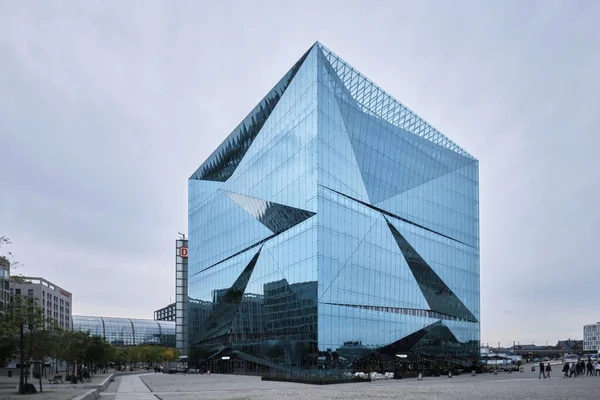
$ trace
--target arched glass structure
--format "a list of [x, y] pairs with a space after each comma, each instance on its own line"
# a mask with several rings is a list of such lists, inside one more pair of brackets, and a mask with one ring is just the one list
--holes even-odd
[[171, 321], [157, 321], [146, 319], [137, 319], [73, 315], [73, 330], [78, 331], [88, 332], [92, 335], [96, 335], [104, 337], [110, 343], [115, 346], [132, 346], [144, 344], [156, 344], [170, 347], [174, 347], [175, 343], [175, 322]]

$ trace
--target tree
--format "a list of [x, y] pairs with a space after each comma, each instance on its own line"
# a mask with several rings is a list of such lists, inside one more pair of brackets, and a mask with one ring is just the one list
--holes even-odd
[[105, 362], [109, 357], [112, 352], [112, 346], [107, 342], [105, 338], [97, 335], [89, 337], [86, 348], [85, 353], [85, 360], [89, 363], [95, 364]]
[[129, 348], [129, 361], [132, 368], [137, 367], [137, 363], [142, 360], [142, 353], [143, 351], [141, 346], [135, 346]]
[[10, 316], [7, 309], [7, 314], [0, 315], [0, 365], [4, 365], [7, 360], [11, 359], [18, 350], [19, 340], [19, 326]]
[[[13, 253], [9, 251], [5, 253], [4, 254], [0, 253], [0, 257], [4, 258], [10, 262], [10, 267], [13, 271], [20, 267], [24, 266], [18, 262], [15, 258]], [[12, 243], [8, 237], [4, 236], [0, 236], [0, 249], [6, 246], [10, 246]]]
[[67, 370], [69, 370], [68, 366], [71, 365], [71, 380], [75, 375], [75, 367], [80, 363], [86, 361], [86, 355], [89, 345], [91, 339], [88, 333], [79, 331], [62, 331], [60, 339], [60, 345], [58, 353], [57, 352], [58, 357], [68, 362]]
[[180, 354], [179, 350], [171, 348], [167, 348], [162, 351], [162, 358], [167, 362], [170, 369], [170, 363], [174, 360], [178, 358], [179, 358]]
[[3, 361], [12, 356], [18, 348], [20, 355], [20, 374], [19, 389], [22, 394], [24, 386], [27, 382], [27, 377], [24, 373], [24, 367], [26, 356], [33, 357], [34, 351], [37, 352], [41, 351], [41, 342], [39, 347], [35, 336], [39, 336], [38, 332], [44, 329], [44, 313], [40, 306], [36, 304], [33, 298], [25, 296], [13, 296], [10, 301], [0, 324], [0, 337], [3, 343], [2, 350]]
[[160, 363], [162, 360], [162, 348], [159, 346], [154, 345], [152, 346], [145, 346], [144, 357], [144, 361], [148, 363], [148, 364], [153, 363], [151, 364]]

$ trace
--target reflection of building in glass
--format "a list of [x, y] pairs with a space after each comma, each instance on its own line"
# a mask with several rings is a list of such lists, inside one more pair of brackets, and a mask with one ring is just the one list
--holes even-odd
[[141, 319], [115, 318], [73, 315], [73, 330], [85, 332], [105, 338], [111, 344], [115, 346], [132, 346], [144, 344], [153, 344], [171, 347], [175, 347], [175, 323], [172, 321], [160, 321]]
[[208, 362], [229, 356], [244, 361], [244, 369], [263, 368], [333, 366], [349, 362], [359, 364], [366, 359], [396, 360], [396, 354], [466, 363], [479, 357], [479, 250], [478, 161], [374, 84], [321, 44], [315, 43], [189, 179], [189, 280], [191, 361]]

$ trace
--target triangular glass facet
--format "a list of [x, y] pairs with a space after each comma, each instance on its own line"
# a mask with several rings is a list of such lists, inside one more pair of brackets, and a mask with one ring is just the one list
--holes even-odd
[[211, 313], [200, 330], [196, 342], [201, 342], [228, 334], [238, 310], [240, 304], [244, 296], [245, 291], [259, 257], [262, 248], [260, 248], [240, 275], [229, 289], [215, 290], [213, 302], [216, 303]]
[[[328, 83], [333, 89], [343, 121], [372, 204], [378, 203], [430, 180], [470, 163], [474, 160], [459, 148], [449, 148], [412, 132], [409, 128], [390, 121], [387, 114], [375, 111], [370, 106], [380, 111], [378, 107], [393, 104], [391, 97], [385, 102], [387, 94], [363, 77], [363, 87], [343, 81], [350, 76], [360, 78], [360, 74], [348, 75], [350, 67], [336, 58], [322, 46], [321, 52], [325, 69], [329, 71]], [[361, 103], [366, 101], [370, 103], [379, 98], [380, 100], [368, 107]], [[390, 171], [402, 171], [392, 175]]]
[[449, 139], [368, 79], [322, 44], [318, 43], [319, 48], [327, 59], [345, 87], [347, 92], [364, 111], [417, 136], [444, 147], [456, 153], [472, 159], [474, 158], [463, 149]]
[[471, 312], [419, 254], [390, 222], [386, 219], [388, 226], [394, 237], [416, 280], [432, 311], [438, 312], [444, 314], [471, 322], [478, 322], [477, 319]]
[[190, 179], [208, 180], [225, 182], [233, 173], [248, 150], [264, 124], [267, 120], [289, 85], [302, 65], [311, 48], [304, 54], [277, 84], [246, 117], [234, 130], [227, 138], [192, 175]]
[[319, 184], [334, 190], [348, 194], [363, 201], [370, 202], [369, 197], [348, 133], [336, 98], [336, 94], [342, 86], [337, 76], [319, 49], [318, 54], [318, 78], [319, 130], [318, 134], [319, 140], [318, 158], [317, 162]]
[[277, 234], [287, 230], [315, 215], [313, 212], [260, 199], [231, 192], [223, 191], [227, 196], [238, 205], [255, 218], [274, 233]]

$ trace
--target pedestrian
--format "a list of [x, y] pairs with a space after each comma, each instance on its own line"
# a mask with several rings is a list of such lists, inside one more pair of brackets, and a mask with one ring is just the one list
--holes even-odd
[[552, 371], [550, 363], [548, 362], [545, 369], [546, 373], [546, 377], [549, 378], [551, 377], [551, 369]]
[[540, 362], [539, 366], [539, 370], [540, 370], [538, 375], [538, 379], [542, 379], [541, 378], [543, 375], [544, 379], [546, 378], [545, 371], [545, 367], [543, 362]]
[[570, 366], [568, 362], [565, 362], [564, 366], [563, 367], [562, 372], [564, 373], [564, 377], [567, 378], [569, 377]]
[[589, 360], [587, 364], [587, 372], [586, 376], [594, 376], [594, 367], [591, 362], [591, 360]]
[[576, 364], [573, 362], [571, 362], [570, 365], [570, 377], [577, 377], [576, 371], [577, 369]]
[[596, 376], [600, 376], [600, 361], [597, 361], [595, 365]]

